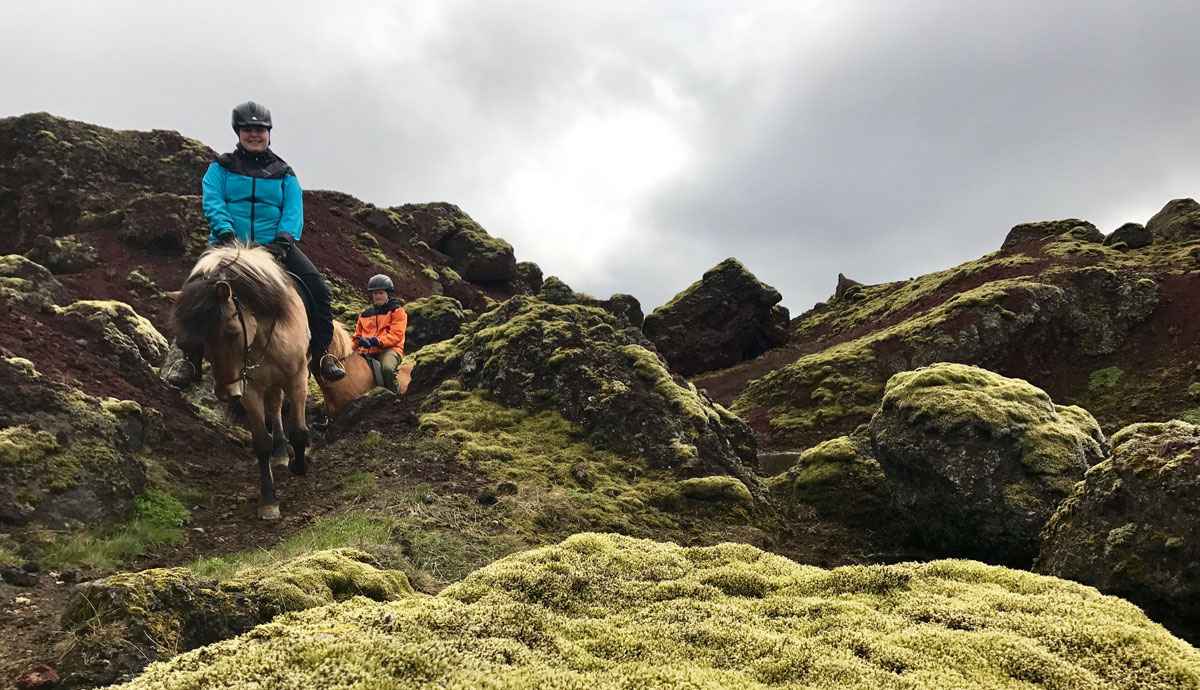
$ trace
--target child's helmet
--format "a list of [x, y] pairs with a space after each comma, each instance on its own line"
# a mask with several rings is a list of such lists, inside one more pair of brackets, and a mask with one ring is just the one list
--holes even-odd
[[385, 290], [391, 293], [394, 289], [394, 285], [392, 279], [386, 275], [382, 274], [378, 274], [371, 277], [367, 284], [366, 290], [369, 292], [377, 290]]

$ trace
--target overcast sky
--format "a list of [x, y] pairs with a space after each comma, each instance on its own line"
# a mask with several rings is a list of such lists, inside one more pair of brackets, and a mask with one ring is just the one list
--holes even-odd
[[1078, 216], [1109, 232], [1125, 221], [1144, 222], [1171, 198], [1200, 196], [1200, 2], [898, 1], [748, 2], [615, 0], [337, 2], [64, 2], [0, 2], [0, 117], [39, 110], [121, 129], [175, 129], [218, 150], [232, 149], [231, 106], [250, 98], [271, 107], [275, 122], [273, 148], [296, 169], [303, 187], [341, 190], [379, 205], [452, 201], [548, 274], [596, 296], [632, 292], [649, 312], [730, 255], [780, 291], [795, 316], [832, 293], [838, 271], [867, 284], [900, 279], [952, 266], [996, 249], [1016, 223]]

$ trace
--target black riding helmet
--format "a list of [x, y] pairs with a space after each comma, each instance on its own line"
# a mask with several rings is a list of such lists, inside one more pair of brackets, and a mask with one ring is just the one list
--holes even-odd
[[232, 112], [232, 126], [235, 132], [239, 132], [241, 127], [251, 125], [264, 127], [268, 130], [272, 130], [271, 112], [264, 106], [253, 101], [248, 101], [236, 106]]
[[377, 290], [385, 290], [391, 294], [394, 290], [394, 285], [392, 279], [386, 275], [382, 274], [376, 274], [369, 279], [366, 289], [369, 292]]

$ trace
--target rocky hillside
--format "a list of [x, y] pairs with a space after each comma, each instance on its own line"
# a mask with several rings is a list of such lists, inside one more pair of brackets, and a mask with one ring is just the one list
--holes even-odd
[[1083, 220], [1018, 225], [997, 253], [944, 272], [894, 284], [862, 285], [842, 277], [833, 299], [790, 321], [777, 292], [730, 258], [647, 317], [631, 295], [591, 298], [528, 263], [447, 202], [377, 208], [337, 192], [305, 191], [305, 251], [331, 280], [337, 314], [349, 324], [364, 305], [360, 286], [375, 272], [391, 273], [408, 312], [412, 384], [404, 397], [376, 389], [326, 420], [314, 385], [307, 405], [317, 440], [307, 476], [277, 478], [284, 519], [268, 524], [256, 518], [257, 472], [244, 428], [200, 386], [184, 396], [161, 381], [164, 363], [172, 362], [168, 290], [176, 289], [206, 241], [197, 181], [214, 152], [173, 132], [120, 132], [39, 114], [0, 120], [0, 633], [0, 674], [23, 687], [242, 687], [250, 683], [305, 686], [598, 687], [1200, 687], [1197, 518], [1196, 339], [1190, 311], [1200, 233], [1200, 205], [1174, 201], [1155, 218], [1105, 237]]

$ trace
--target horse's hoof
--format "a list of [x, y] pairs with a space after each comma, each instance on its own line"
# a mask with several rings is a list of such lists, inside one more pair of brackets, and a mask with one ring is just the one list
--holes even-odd
[[280, 519], [280, 511], [278, 505], [268, 505], [266, 506], [259, 506], [258, 513], [259, 517], [264, 520], [276, 520]]
[[306, 474], [307, 470], [307, 464], [303, 466], [298, 465], [294, 460], [287, 465], [292, 475], [297, 476], [302, 476]]
[[286, 468], [290, 468], [290, 458], [285, 455], [283, 456], [276, 456], [271, 458], [270, 464], [273, 471], [281, 471]]

